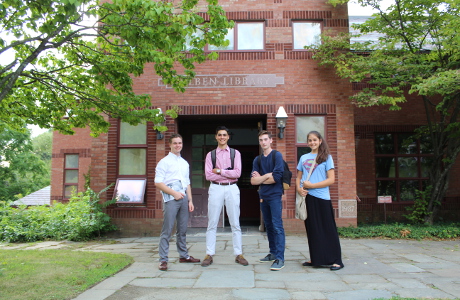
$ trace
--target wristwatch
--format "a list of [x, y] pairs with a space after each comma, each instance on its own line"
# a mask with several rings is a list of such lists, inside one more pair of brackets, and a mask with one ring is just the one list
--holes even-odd
[[216, 170], [217, 174], [220, 174], [222, 172], [220, 171], [222, 170], [218, 169]]

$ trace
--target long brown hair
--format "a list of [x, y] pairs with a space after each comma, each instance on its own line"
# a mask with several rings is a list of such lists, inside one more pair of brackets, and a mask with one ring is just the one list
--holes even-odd
[[316, 159], [316, 163], [319, 164], [326, 161], [328, 158], [328, 157], [330, 154], [329, 148], [327, 142], [326, 142], [318, 131], [310, 131], [307, 135], [307, 142], [308, 140], [308, 136], [312, 134], [316, 136], [321, 142], [320, 146], [318, 148], [318, 153]]

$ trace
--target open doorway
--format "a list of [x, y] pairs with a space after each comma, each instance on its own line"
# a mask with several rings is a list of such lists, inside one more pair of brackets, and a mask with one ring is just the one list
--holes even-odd
[[[195, 208], [189, 220], [189, 227], [207, 227], [207, 210], [209, 182], [205, 179], [204, 169], [206, 154], [217, 147], [217, 142], [215, 138], [215, 127], [223, 125], [230, 129], [230, 135], [229, 146], [240, 151], [242, 159], [242, 174], [238, 181], [238, 186], [240, 190], [240, 226], [260, 226], [260, 210], [257, 187], [250, 184], [250, 174], [252, 170], [252, 163], [255, 157], [259, 154], [258, 133], [261, 128], [265, 128], [266, 115], [227, 115], [211, 116], [207, 115], [205, 116], [180, 116], [178, 119], [178, 125], [179, 133], [184, 137], [184, 148], [182, 152], [183, 157], [189, 162], [191, 170], [190, 169], [192, 192]], [[225, 214], [221, 219], [219, 227], [227, 226], [228, 222]]]

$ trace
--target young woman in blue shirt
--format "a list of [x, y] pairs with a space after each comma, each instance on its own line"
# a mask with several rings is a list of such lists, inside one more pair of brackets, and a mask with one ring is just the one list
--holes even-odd
[[[341, 248], [333, 211], [329, 189], [329, 186], [335, 182], [334, 162], [329, 150], [327, 143], [318, 131], [310, 131], [307, 136], [307, 142], [312, 151], [302, 156], [299, 161], [297, 168], [296, 188], [299, 195], [306, 198], [307, 218], [305, 222], [311, 260], [303, 263], [303, 266], [329, 266], [332, 271], [340, 270], [344, 267], [341, 257]], [[308, 175], [312, 166], [314, 167], [309, 179], [307, 180]]]

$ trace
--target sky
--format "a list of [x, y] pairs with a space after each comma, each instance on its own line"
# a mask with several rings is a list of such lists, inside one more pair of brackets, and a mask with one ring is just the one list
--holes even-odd
[[[355, 2], [351, 0], [348, 4], [348, 9], [350, 17], [351, 16], [369, 16], [376, 12], [369, 8], [363, 7], [362, 7]], [[32, 137], [34, 137], [42, 133], [47, 131], [47, 129], [42, 129], [38, 126], [34, 125], [29, 125], [28, 127], [33, 130], [32, 131]], [[385, 3], [390, 3], [393, 1], [391, 0], [382, 0], [382, 2], [385, 6]]]
[[[363, 7], [356, 3], [356, 1], [350, 0], [348, 4], [348, 12], [350, 16], [371, 16], [372, 14], [377, 12], [378, 11], [373, 11], [371, 8]], [[382, 9], [387, 7], [395, 1], [392, 0], [382, 0], [380, 1]]]

